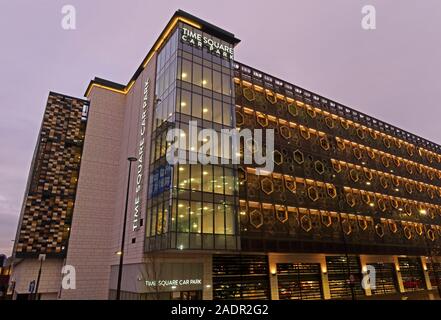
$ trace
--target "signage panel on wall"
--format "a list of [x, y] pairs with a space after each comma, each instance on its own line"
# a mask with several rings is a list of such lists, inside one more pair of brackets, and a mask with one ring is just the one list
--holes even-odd
[[142, 193], [144, 177], [144, 168], [146, 148], [146, 139], [147, 121], [147, 117], [149, 109], [150, 93], [151, 92], [150, 79], [149, 79], [144, 83], [143, 96], [143, 100], [141, 106], [141, 119], [139, 125], [139, 132], [140, 136], [139, 140], [137, 157], [138, 155], [138, 160], [136, 168], [136, 172], [134, 210], [133, 214], [132, 225], [133, 231], [139, 230], [140, 224], [140, 219], [142, 203]]

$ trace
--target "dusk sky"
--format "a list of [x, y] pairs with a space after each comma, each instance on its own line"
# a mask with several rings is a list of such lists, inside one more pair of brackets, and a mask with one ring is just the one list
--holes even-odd
[[[441, 144], [440, 111], [437, 95], [441, 93], [441, 2], [437, 0], [333, 0], [274, 0], [270, 1], [246, 0], [190, 0], [172, 1], [128, 0], [122, 1], [110, 0], [16, 0], [12, 1], [2, 0], [0, 10], [0, 104], [2, 111], [0, 125], [0, 253], [11, 254], [24, 193], [37, 137], [49, 90], [81, 98], [90, 80], [96, 76], [124, 84], [129, 80], [174, 12], [179, 8], [233, 33], [242, 41], [236, 49], [235, 56], [237, 60], [433, 141]], [[62, 15], [61, 8], [68, 3], [76, 8], [76, 30], [65, 31], [61, 26]], [[373, 5], [376, 9], [376, 30], [364, 30], [361, 26], [362, 15], [361, 10], [364, 5]]]

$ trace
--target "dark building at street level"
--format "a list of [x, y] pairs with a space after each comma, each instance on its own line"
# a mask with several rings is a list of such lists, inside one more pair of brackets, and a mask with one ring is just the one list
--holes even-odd
[[[441, 147], [397, 128], [234, 60], [233, 51], [239, 40], [232, 34], [184, 12], [177, 11], [128, 84], [123, 85], [97, 78], [91, 82], [86, 92], [87, 102], [79, 100], [75, 123], [80, 138], [85, 126], [81, 106], [89, 106], [86, 136], [57, 153], [51, 146], [38, 153], [48, 163], [59, 160], [56, 167], [67, 182], [63, 190], [51, 176], [51, 166], [35, 161], [33, 171], [40, 172], [37, 178], [31, 175], [30, 186], [36, 178], [42, 186], [34, 191], [36, 200], [48, 195], [45, 201], [25, 200], [25, 212], [42, 212], [31, 219], [25, 213], [15, 249], [16, 257], [26, 257], [14, 267], [12, 278], [17, 294], [21, 294], [36, 271], [36, 261], [22, 254], [59, 253], [65, 260], [55, 258], [44, 263], [48, 277], [42, 279], [42, 295], [47, 298], [75, 299], [114, 298], [123, 218], [129, 155], [138, 157], [130, 187], [122, 298], [129, 299], [269, 299], [294, 300], [360, 298], [436, 288], [440, 280], [441, 210]], [[166, 160], [168, 131], [173, 128], [183, 129], [182, 136], [191, 136], [189, 121], [197, 121], [199, 129], [275, 129], [274, 172], [257, 175], [255, 165], [212, 165], [190, 164], [171, 165]], [[58, 277], [63, 264], [75, 266], [78, 281], [76, 291], [63, 290], [54, 278]], [[364, 289], [360, 279], [375, 267], [377, 287]], [[72, 160], [78, 169], [81, 154], [81, 170], [77, 171], [58, 167]], [[187, 156], [197, 152], [189, 145], [179, 145]], [[249, 147], [249, 143], [241, 141], [241, 156]], [[211, 155], [220, 158], [225, 155], [218, 150]]]

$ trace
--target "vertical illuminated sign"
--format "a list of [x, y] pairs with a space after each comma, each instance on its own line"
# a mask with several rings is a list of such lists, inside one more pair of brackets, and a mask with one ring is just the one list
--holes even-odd
[[138, 158], [136, 174], [136, 184], [135, 193], [134, 208], [132, 226], [133, 231], [137, 231], [140, 226], [140, 218], [142, 203], [142, 190], [144, 174], [145, 151], [146, 139], [147, 117], [148, 112], [149, 108], [150, 88], [150, 78], [145, 83], [144, 87], [143, 96], [143, 101], [141, 107], [141, 118], [139, 126], [140, 138], [138, 146]]

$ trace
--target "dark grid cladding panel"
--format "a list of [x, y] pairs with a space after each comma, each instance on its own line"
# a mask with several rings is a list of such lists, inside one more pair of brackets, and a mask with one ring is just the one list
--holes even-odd
[[404, 288], [406, 292], [412, 291], [425, 290], [425, 283], [423, 271], [421, 262], [418, 258], [414, 258], [408, 257], [406, 258], [399, 258], [400, 271], [403, 283]]
[[375, 282], [376, 288], [371, 290], [372, 294], [375, 295], [389, 294], [398, 292], [398, 289], [395, 272], [395, 265], [392, 263], [369, 263], [369, 265], [375, 268]]
[[[364, 291], [361, 285], [362, 280], [360, 263], [358, 257], [350, 256], [349, 259], [349, 263], [345, 256], [328, 256], [326, 258], [329, 286], [332, 299], [347, 298], [352, 298], [351, 286], [355, 296], [364, 296]], [[352, 275], [353, 280], [351, 285], [350, 275]]]
[[427, 263], [427, 266], [430, 279], [432, 287], [435, 288], [437, 288], [440, 284], [441, 286], [441, 263]]
[[[237, 63], [235, 67], [236, 119], [238, 129], [274, 129], [274, 170], [265, 177], [256, 175], [255, 168], [259, 165], [242, 164], [239, 170], [241, 210], [240, 221], [242, 249], [255, 252], [299, 252], [337, 254], [371, 254], [421, 256], [426, 254], [428, 241], [433, 248], [441, 248], [441, 155], [422, 148], [428, 148], [424, 141], [408, 137], [404, 132], [379, 121], [244, 65]], [[240, 150], [246, 150], [250, 147], [242, 142]]]
[[268, 261], [266, 256], [231, 256], [215, 255], [213, 258], [213, 298], [216, 300], [239, 300], [262, 299], [270, 299]]
[[309, 264], [301, 263], [295, 264], [277, 264], [279, 300], [317, 300], [322, 299], [322, 292], [320, 268], [320, 264]]
[[64, 256], [66, 253], [74, 205], [86, 125], [87, 109], [83, 109], [88, 102], [52, 93], [49, 96], [32, 165], [27, 192], [23, 209], [21, 223], [17, 241], [16, 251], [17, 257], [37, 256], [42, 253], [51, 256]]

